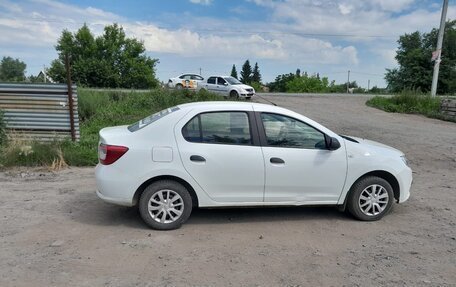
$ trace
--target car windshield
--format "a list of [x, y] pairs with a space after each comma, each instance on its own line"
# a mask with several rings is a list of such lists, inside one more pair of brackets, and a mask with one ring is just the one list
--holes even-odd
[[233, 85], [237, 85], [242, 84], [240, 81], [233, 77], [226, 77], [224, 78], [229, 84]]
[[153, 114], [127, 127], [130, 132], [134, 132], [145, 127], [146, 126], [171, 113], [180, 109], [177, 106], [175, 107], [168, 108]]

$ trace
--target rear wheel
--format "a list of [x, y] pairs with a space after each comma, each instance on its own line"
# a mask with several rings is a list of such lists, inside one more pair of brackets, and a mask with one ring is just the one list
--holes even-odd
[[373, 221], [378, 220], [388, 213], [392, 206], [394, 198], [393, 190], [390, 184], [385, 179], [374, 176], [368, 176], [355, 183], [350, 192], [348, 200], [348, 211], [357, 219], [365, 221]]
[[183, 89], [183, 85], [181, 84], [177, 84], [176, 87], [177, 90], [179, 90]]
[[190, 194], [184, 186], [177, 182], [169, 180], [161, 180], [153, 183], [146, 188], [140, 198], [139, 205], [139, 209], [142, 219], [152, 228], [160, 230], [169, 230], [178, 228], [187, 220], [191, 213], [192, 207], [192, 200]]

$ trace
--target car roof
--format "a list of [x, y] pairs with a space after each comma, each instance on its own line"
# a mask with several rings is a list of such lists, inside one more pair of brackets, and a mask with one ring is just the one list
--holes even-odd
[[222, 77], [223, 78], [230, 77], [232, 76], [224, 75], [212, 75], [207, 78], [214, 77]]
[[250, 102], [224, 101], [206, 101], [204, 102], [195, 102], [178, 105], [179, 109], [190, 109], [198, 107], [199, 108], [218, 108], [222, 106], [235, 106], [240, 108], [244, 108], [247, 110], [251, 109], [252, 107], [265, 108], [271, 111], [282, 111], [285, 109], [280, 107], [279, 107], [268, 104], [254, 103]]
[[303, 115], [295, 112], [286, 108], [281, 107], [268, 104], [256, 103], [251, 102], [233, 101], [208, 101], [206, 102], [197, 102], [182, 104], [178, 106], [181, 111], [185, 113], [191, 111], [189, 110], [197, 109], [201, 112], [222, 111], [225, 107], [228, 112], [230, 109], [239, 110], [251, 111], [253, 107], [253, 111], [281, 114], [299, 119], [323, 132], [332, 136], [336, 136], [337, 134], [322, 125]]

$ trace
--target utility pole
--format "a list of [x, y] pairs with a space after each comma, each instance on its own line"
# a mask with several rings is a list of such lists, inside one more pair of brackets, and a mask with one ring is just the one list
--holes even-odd
[[369, 92], [370, 88], [370, 79], [368, 79], [368, 87], [367, 91]]
[[441, 60], [441, 56], [443, 39], [445, 26], [447, 10], [448, 6], [448, 0], [444, 0], [443, 5], [441, 17], [440, 26], [438, 36], [437, 47], [435, 52], [437, 53], [437, 58], [435, 59], [433, 75], [431, 91], [431, 96], [436, 96], [437, 86], [438, 82], [439, 68]]
[[203, 69], [199, 68], [199, 75], [202, 75], [202, 70]]
[[347, 87], [347, 93], [349, 93], [350, 78], [350, 70], [348, 70], [348, 74]]
[[68, 101], [69, 105], [70, 123], [71, 138], [73, 142], [76, 141], [75, 125], [74, 120], [74, 105], [73, 98], [72, 83], [71, 79], [70, 62], [69, 57], [67, 52], [65, 55], [65, 65], [67, 81]]
[[43, 76], [44, 80], [43, 78], [44, 82], [45, 84], [46, 82], [46, 76], [47, 78], [46, 71], [46, 67], [47, 66], [43, 65]]

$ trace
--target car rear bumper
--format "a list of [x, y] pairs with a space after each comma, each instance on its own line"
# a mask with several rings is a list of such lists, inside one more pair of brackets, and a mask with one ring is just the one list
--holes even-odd
[[129, 206], [129, 207], [133, 206], [132, 201], [131, 199], [119, 198], [117, 198], [106, 196], [103, 194], [98, 190], [96, 190], [96, 193], [99, 198], [108, 203], [125, 206]]
[[96, 193], [99, 198], [106, 202], [119, 205], [128, 206], [134, 206], [133, 200], [134, 192], [130, 186], [128, 186], [129, 179], [127, 175], [116, 168], [112, 166], [105, 166], [98, 164], [95, 169], [95, 174], [97, 189]]

